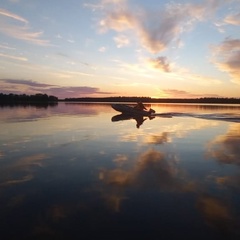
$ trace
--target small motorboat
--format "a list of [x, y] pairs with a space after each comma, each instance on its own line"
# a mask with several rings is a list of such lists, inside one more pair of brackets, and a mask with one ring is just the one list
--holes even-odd
[[135, 108], [134, 107], [123, 104], [113, 104], [111, 105], [113, 109], [126, 115], [135, 116], [150, 116], [154, 114], [155, 112], [151, 107], [149, 111], [144, 110], [140, 110]]

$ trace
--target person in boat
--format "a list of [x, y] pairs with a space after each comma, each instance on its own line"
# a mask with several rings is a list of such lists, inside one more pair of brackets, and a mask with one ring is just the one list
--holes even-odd
[[141, 111], [146, 110], [147, 110], [147, 109], [141, 101], [137, 102], [137, 105], [133, 107], [135, 108], [133, 109], [143, 110]]

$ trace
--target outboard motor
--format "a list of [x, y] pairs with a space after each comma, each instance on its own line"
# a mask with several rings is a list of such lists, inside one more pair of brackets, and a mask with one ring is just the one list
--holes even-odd
[[151, 107], [149, 111], [152, 115], [152, 113], [155, 113], [155, 109], [154, 111]]

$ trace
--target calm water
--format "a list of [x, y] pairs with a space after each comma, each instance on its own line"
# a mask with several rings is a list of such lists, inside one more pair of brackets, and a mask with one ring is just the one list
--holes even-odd
[[161, 114], [152, 119], [124, 119], [107, 104], [69, 104], [61, 103], [54, 107], [0, 107], [0, 239], [152, 239], [240, 239], [240, 106], [192, 105], [152, 105], [151, 107]]

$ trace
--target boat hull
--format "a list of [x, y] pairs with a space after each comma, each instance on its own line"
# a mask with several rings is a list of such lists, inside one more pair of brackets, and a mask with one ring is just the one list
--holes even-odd
[[126, 115], [135, 116], [151, 116], [153, 110], [148, 111], [136, 109], [130, 106], [122, 104], [113, 104], [111, 105], [113, 109]]

